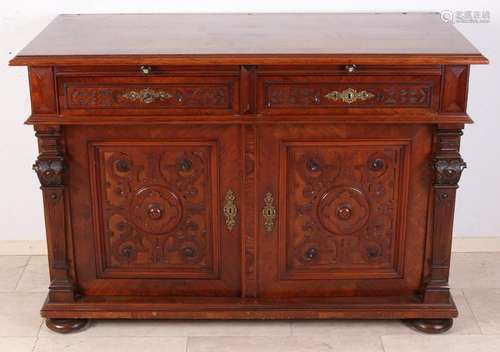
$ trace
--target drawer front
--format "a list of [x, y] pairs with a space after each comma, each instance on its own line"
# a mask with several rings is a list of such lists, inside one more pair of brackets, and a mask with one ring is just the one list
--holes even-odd
[[367, 113], [367, 108], [376, 109], [382, 113], [397, 110], [421, 110], [437, 111], [438, 106], [440, 83], [439, 76], [360, 76], [356, 77], [336, 76], [290, 76], [286, 77], [260, 77], [259, 84], [258, 111], [265, 114], [309, 114], [354, 113]]
[[237, 112], [238, 102], [238, 77], [181, 77], [63, 77], [58, 79], [59, 101], [60, 114], [67, 115], [158, 115], [172, 114], [183, 115], [208, 114], [232, 114]]

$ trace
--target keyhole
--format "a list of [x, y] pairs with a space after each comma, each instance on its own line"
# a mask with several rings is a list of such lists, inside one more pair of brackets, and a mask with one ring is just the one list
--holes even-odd
[[145, 93], [144, 93], [143, 97], [143, 101], [146, 103], [152, 103], [153, 101], [153, 95], [151, 93], [147, 92]]

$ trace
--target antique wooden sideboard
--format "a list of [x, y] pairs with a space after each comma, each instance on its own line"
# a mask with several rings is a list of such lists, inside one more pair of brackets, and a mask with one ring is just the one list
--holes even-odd
[[9, 64], [28, 66], [32, 114], [26, 123], [34, 126], [40, 152], [33, 167], [40, 181], [43, 196], [51, 283], [41, 313], [50, 329], [64, 333], [84, 327], [89, 319], [330, 319], [337, 318], [404, 319], [423, 332], [442, 332], [450, 328], [457, 311], [448, 287], [455, 193], [465, 164], [458, 150], [464, 125], [473, 122], [466, 112], [469, 65], [487, 63], [487, 59], [437, 13], [389, 14], [60, 15]]

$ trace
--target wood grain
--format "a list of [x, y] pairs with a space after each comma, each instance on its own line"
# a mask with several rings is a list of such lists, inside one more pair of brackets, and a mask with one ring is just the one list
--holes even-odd
[[60, 15], [10, 63], [15, 65], [94, 64], [157, 64], [161, 62], [202, 64], [226, 63], [241, 64], [262, 64], [273, 60], [293, 64], [340, 60], [344, 62], [397, 63], [487, 63], [486, 59], [450, 24], [443, 22], [437, 13], [310, 14], [134, 14], [112, 15]]
[[414, 327], [431, 334], [448, 330], [458, 313], [448, 287], [454, 209], [458, 182], [465, 165], [458, 150], [464, 124], [473, 122], [466, 110], [470, 64], [488, 62], [466, 39], [436, 14], [404, 14], [60, 15], [10, 63], [29, 66], [32, 114], [26, 122], [36, 129], [40, 152], [34, 167], [40, 180], [44, 202], [51, 282], [42, 312], [50, 329], [60, 332], [75, 331], [87, 325], [85, 319], [331, 319], [335, 318], [410, 319]]

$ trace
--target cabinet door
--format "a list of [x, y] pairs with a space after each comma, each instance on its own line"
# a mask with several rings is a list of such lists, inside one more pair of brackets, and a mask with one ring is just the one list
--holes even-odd
[[414, 294], [420, 286], [423, 268], [428, 197], [431, 177], [428, 160], [431, 150], [431, 130], [427, 127], [405, 126], [395, 127], [369, 125], [307, 126], [260, 128], [259, 200], [262, 208], [258, 247], [261, 296], [343, 296], [364, 295], [368, 296]]
[[237, 144], [239, 132], [237, 127], [190, 127], [168, 126], [98, 127], [67, 128], [66, 132], [70, 165], [69, 172], [77, 274], [80, 288], [86, 295], [238, 295], [240, 291], [240, 231], [237, 207], [241, 200], [240, 184], [238, 180], [240, 148]]

